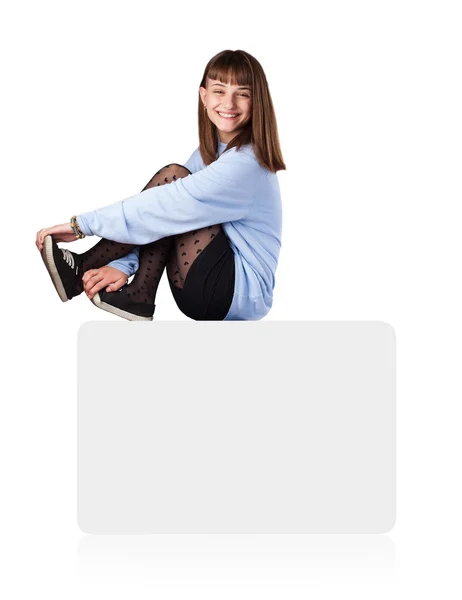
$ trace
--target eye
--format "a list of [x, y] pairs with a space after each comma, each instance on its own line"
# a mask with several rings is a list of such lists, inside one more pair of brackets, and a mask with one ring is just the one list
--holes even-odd
[[[250, 96], [249, 94], [245, 93], [241, 93], [240, 96], [247, 98], [251, 97]], [[217, 94], [222, 94], [223, 92], [219, 90], [215, 90], [214, 93]]]

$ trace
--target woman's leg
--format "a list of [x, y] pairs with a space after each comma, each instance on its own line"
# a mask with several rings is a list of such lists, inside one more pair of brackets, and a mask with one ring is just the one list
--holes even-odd
[[[82, 262], [82, 266], [81, 270], [82, 274], [87, 271], [92, 269], [96, 269], [106, 265], [110, 262], [124, 256], [137, 246], [135, 245], [125, 244], [108, 240], [103, 238], [86, 252], [79, 255]], [[165, 170], [173, 165], [166, 165], [155, 174], [144, 187], [141, 191], [145, 191], [148, 188], [165, 184], [170, 182], [176, 179], [176, 174]], [[190, 174], [188, 169], [186, 174]]]
[[187, 275], [194, 261], [198, 256], [219, 232], [221, 228], [221, 224], [217, 224], [175, 236], [174, 237], [174, 242], [167, 266], [167, 271], [168, 277], [176, 287], [182, 289], [184, 285]]
[[[193, 263], [187, 265], [188, 273], [180, 288], [169, 275], [170, 289], [177, 305], [181, 312], [190, 318], [196, 320], [224, 320], [230, 309], [234, 295], [235, 285], [235, 255], [229, 240], [221, 225], [212, 226], [211, 232], [207, 227], [198, 231], [192, 238], [197, 242], [197, 236], [201, 237], [206, 236], [204, 248], [194, 259]], [[184, 265], [180, 263], [180, 269]], [[178, 242], [176, 247], [178, 251]]]
[[[139, 252], [139, 267], [131, 283], [114, 292], [101, 291], [93, 297], [92, 301], [100, 308], [129, 320], [151, 320], [155, 307], [155, 299], [158, 286], [165, 267], [168, 261], [168, 269], [169, 277], [176, 286], [181, 288], [189, 270], [195, 259], [212, 240], [221, 228], [220, 224], [204, 228], [183, 234], [166, 237], [146, 245], [141, 245]], [[174, 163], [166, 166], [159, 170], [148, 183], [144, 189], [169, 183], [189, 175], [190, 171], [181, 165]]]

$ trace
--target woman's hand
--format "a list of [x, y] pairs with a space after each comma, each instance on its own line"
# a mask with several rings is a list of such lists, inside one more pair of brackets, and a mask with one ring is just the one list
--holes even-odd
[[93, 298], [94, 295], [101, 290], [106, 287], [106, 291], [116, 291], [122, 287], [128, 281], [128, 275], [113, 267], [105, 266], [98, 269], [92, 269], [85, 272], [82, 279], [84, 285], [84, 289], [89, 299]]
[[55, 242], [69, 242], [76, 241], [77, 238], [69, 222], [60, 225], [56, 225], [52, 227], [42, 229], [37, 233], [36, 238], [36, 245], [39, 251], [41, 252], [43, 248], [43, 244], [44, 238], [48, 235], [52, 235]]

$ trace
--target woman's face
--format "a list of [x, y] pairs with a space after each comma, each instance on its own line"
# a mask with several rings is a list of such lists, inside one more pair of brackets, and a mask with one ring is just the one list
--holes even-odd
[[[208, 116], [218, 129], [219, 135], [221, 141], [227, 143], [233, 139], [241, 131], [251, 118], [252, 108], [252, 93], [249, 87], [245, 86], [232, 86], [229, 84], [224, 84], [219, 81], [207, 78], [207, 88], [200, 86], [200, 93], [203, 104], [206, 106]], [[231, 118], [227, 115], [237, 115]]]

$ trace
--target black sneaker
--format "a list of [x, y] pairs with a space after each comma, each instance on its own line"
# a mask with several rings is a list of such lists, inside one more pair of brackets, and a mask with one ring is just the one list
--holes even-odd
[[152, 321], [155, 308], [155, 304], [136, 302], [130, 298], [127, 292], [130, 284], [126, 284], [118, 290], [114, 292], [107, 292], [105, 289], [95, 294], [91, 300], [97, 307], [102, 309], [122, 318], [132, 321]]
[[65, 302], [78, 295], [83, 292], [83, 286], [81, 268], [81, 260], [78, 254], [73, 253], [66, 249], [60, 249], [50, 234], [44, 238], [43, 248], [41, 255], [49, 274], [61, 300]]

